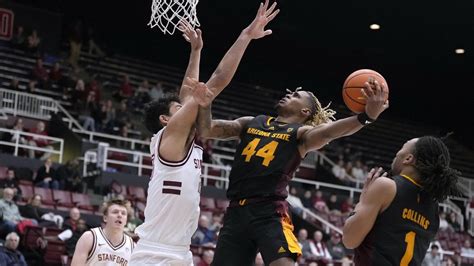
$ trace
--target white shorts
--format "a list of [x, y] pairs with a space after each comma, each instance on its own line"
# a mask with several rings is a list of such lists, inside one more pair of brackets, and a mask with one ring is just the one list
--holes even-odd
[[139, 240], [133, 251], [130, 261], [127, 265], [134, 266], [140, 266], [144, 264], [148, 265], [163, 266], [193, 266], [193, 256], [189, 248], [176, 247], [148, 242], [143, 240]]

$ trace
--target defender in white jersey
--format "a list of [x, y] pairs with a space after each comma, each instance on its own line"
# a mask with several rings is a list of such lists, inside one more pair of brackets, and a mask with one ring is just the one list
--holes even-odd
[[[195, 90], [196, 86], [192, 87], [187, 86], [189, 78], [184, 80], [178, 97], [169, 96], [148, 104], [145, 109], [145, 125], [154, 135], [151, 141], [150, 152], [152, 157], [153, 169], [148, 188], [148, 192], [144, 223], [135, 229], [135, 233], [140, 237], [131, 260], [130, 265], [148, 264], [153, 265], [192, 265], [192, 255], [189, 249], [191, 237], [197, 227], [197, 222], [199, 215], [199, 197], [202, 154], [202, 148], [194, 144], [195, 132], [194, 122], [197, 116], [198, 104], [195, 100], [192, 93], [206, 93], [206, 90]], [[202, 47], [201, 33], [199, 29], [195, 30], [183, 21], [180, 28], [185, 39], [191, 43], [191, 54], [185, 77], [197, 79], [199, 71], [200, 52]]]
[[[225, 55], [206, 84], [198, 82], [200, 53], [202, 42], [200, 31], [192, 29], [190, 25], [183, 24], [180, 29], [184, 34], [185, 39], [191, 43], [192, 50], [187, 70], [178, 97], [167, 97], [148, 104], [145, 110], [145, 124], [148, 130], [154, 133], [150, 149], [154, 168], [148, 189], [147, 205], [145, 209], [145, 222], [134, 230], [140, 238], [132, 256], [130, 265], [139, 265], [143, 264], [183, 266], [192, 265], [192, 255], [189, 249], [192, 234], [196, 231], [199, 214], [199, 197], [202, 156], [202, 149], [193, 142], [196, 134], [195, 124], [200, 103], [202, 105], [215, 97], [214, 92], [220, 93], [230, 82], [234, 74], [246, 48], [252, 39], [257, 39], [270, 34], [270, 30], [263, 31], [264, 26], [275, 16], [271, 14], [269, 19], [265, 16], [266, 21], [259, 20], [258, 16], [242, 33]], [[267, 12], [272, 13], [274, 7], [267, 10], [268, 3], [263, 9], [263, 3], [259, 11], [263, 15]]]
[[145, 222], [136, 228], [135, 232], [140, 238], [137, 248], [134, 252], [131, 265], [138, 265], [138, 261], [141, 263], [159, 265], [192, 265], [192, 255], [189, 249], [192, 235], [196, 230], [200, 211], [199, 207], [200, 195], [200, 182], [202, 155], [203, 151], [201, 147], [192, 142], [186, 155], [181, 161], [168, 161], [157, 153], [165, 127], [153, 136], [150, 146], [154, 168], [148, 188], [148, 200], [145, 210]]
[[131, 255], [135, 245], [131, 237], [124, 233], [124, 228], [127, 222], [127, 218], [128, 212], [126, 206], [126, 201], [120, 200], [110, 200], [105, 206], [103, 220], [105, 224], [104, 228], [98, 227], [84, 233], [78, 241], [71, 263], [72, 266], [87, 265], [105, 265], [109, 266], [116, 265], [128, 265], [130, 260]]

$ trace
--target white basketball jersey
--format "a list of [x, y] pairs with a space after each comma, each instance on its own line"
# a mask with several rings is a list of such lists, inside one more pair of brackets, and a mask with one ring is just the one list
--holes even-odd
[[144, 213], [145, 215], [144, 223], [139, 226], [135, 229], [135, 233], [142, 239], [149, 243], [155, 243], [158, 245], [163, 245], [186, 248], [188, 250], [191, 243], [191, 238], [197, 228], [200, 211], [199, 205], [200, 199], [200, 180], [203, 148], [197, 145], [193, 141], [187, 154], [183, 160], [176, 162], [167, 161], [159, 156], [158, 152], [162, 134], [164, 129], [163, 129], [154, 135], [151, 141], [150, 150], [152, 156], [153, 168], [151, 179], [149, 183], [147, 201]]
[[124, 266], [128, 265], [132, 252], [134, 248], [135, 244], [131, 237], [123, 233], [123, 239], [121, 243], [114, 247], [111, 242], [107, 239], [101, 227], [91, 228], [91, 231], [93, 235], [93, 245], [91, 250], [87, 259], [86, 265], [103, 265], [112, 266], [120, 265]]

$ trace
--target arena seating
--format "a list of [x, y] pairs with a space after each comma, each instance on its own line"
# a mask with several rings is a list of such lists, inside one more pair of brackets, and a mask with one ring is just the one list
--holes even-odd
[[[123, 74], [129, 75], [132, 84], [135, 88], [146, 78], [152, 85], [161, 80], [168, 87], [179, 86], [183, 74], [182, 70], [117, 55], [100, 59], [83, 53], [79, 62], [88, 70], [97, 74], [104, 83], [104, 89], [110, 93], [118, 88]], [[394, 118], [384, 117], [369, 127], [345, 140], [351, 146], [369, 156], [375, 163], [389, 166], [394, 154], [407, 139], [427, 134], [436, 134], [440, 129], [420, 125], [409, 121], [398, 121]], [[267, 114], [272, 108], [275, 101], [283, 94], [256, 86], [236, 83], [232, 83], [216, 100], [213, 110], [216, 116], [226, 118], [247, 115]], [[89, 196], [84, 194], [33, 187], [32, 182], [23, 180], [19, 187], [23, 190], [22, 204], [34, 193], [42, 194], [43, 198], [43, 204], [51, 209], [66, 210], [73, 206], [78, 206], [84, 213], [97, 213], [98, 207], [92, 205]], [[36, 62], [34, 58], [20, 51], [6, 47], [0, 47], [0, 87], [7, 87], [13, 77], [20, 81], [21, 88], [25, 89], [28, 83], [30, 72]], [[459, 168], [466, 177], [474, 177], [472, 161], [468, 159], [473, 154], [461, 145], [452, 140], [448, 140], [452, 152], [453, 166]], [[441, 231], [437, 236], [444, 250], [459, 251], [464, 240], [471, 237], [463, 233], [449, 233]], [[135, 201], [135, 207], [143, 213], [147, 194], [142, 187], [126, 186], [120, 184], [120, 194]], [[228, 200], [201, 197], [200, 206], [204, 215], [210, 216], [214, 212], [223, 212], [229, 204]], [[38, 89], [35, 93], [56, 99], [67, 108], [71, 107], [69, 100], [53, 86], [53, 90], [49, 91]], [[53, 243], [45, 255], [46, 263], [58, 263], [58, 254], [64, 254], [64, 245]], [[36, 240], [40, 233], [37, 228], [32, 227], [28, 232], [25, 241], [27, 247], [37, 245]], [[323, 216], [334, 225], [342, 227], [345, 217], [330, 214]], [[314, 176], [313, 169], [300, 168], [298, 175], [309, 177]], [[114, 153], [109, 158], [121, 161], [129, 161], [126, 155]], [[349, 115], [344, 106], [333, 106], [343, 117]], [[16, 176], [33, 176], [26, 170], [20, 170]], [[0, 179], [6, 175], [5, 167], [0, 167]], [[51, 67], [51, 60], [45, 60], [45, 67]], [[115, 165], [116, 170], [123, 170], [123, 166]], [[64, 66], [66, 74], [69, 68]], [[151, 161], [147, 161], [146, 165], [151, 165]], [[395, 135], [393, 128], [397, 129]]]

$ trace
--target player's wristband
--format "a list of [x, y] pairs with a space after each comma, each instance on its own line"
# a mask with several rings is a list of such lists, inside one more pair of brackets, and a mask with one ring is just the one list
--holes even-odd
[[357, 116], [358, 121], [363, 125], [363, 126], [368, 125], [374, 122], [375, 120], [370, 118], [364, 111], [363, 113], [359, 113]]

